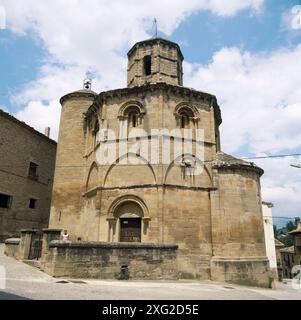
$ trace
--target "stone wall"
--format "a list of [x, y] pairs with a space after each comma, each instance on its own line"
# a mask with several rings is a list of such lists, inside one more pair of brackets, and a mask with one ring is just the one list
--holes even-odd
[[[87, 92], [87, 97], [82, 96], [76, 97], [72, 94], [63, 102], [57, 158], [57, 164], [54, 185], [50, 223], [49, 228], [67, 229], [72, 241], [79, 237], [85, 241], [104, 241], [119, 242], [117, 233], [114, 238], [110, 236], [109, 208], [115, 200], [127, 195], [134, 195], [146, 203], [151, 220], [142, 236], [142, 242], [165, 243], [163, 222], [167, 229], [172, 225], [167, 219], [163, 220], [165, 203], [168, 211], [177, 218], [178, 224], [185, 228], [193, 223], [191, 219], [187, 219], [189, 211], [203, 223], [202, 228], [207, 228], [210, 224], [210, 214], [208, 188], [212, 187], [211, 170], [209, 164], [201, 174], [193, 177], [184, 177], [183, 170], [179, 163], [163, 164], [148, 164], [142, 159], [133, 154], [127, 154], [117, 163], [110, 165], [97, 165], [97, 159], [96, 155], [99, 147], [91, 143], [92, 133], [85, 123], [82, 113], [86, 110], [93, 101]], [[189, 89], [178, 92], [171, 91], [172, 87], [162, 86], [162, 91], [160, 86], [154, 86], [152, 91], [141, 88], [122, 89], [122, 96], [114, 93], [107, 95], [99, 111], [99, 118], [103, 119], [101, 126], [109, 129], [119, 134], [122, 120], [117, 117], [123, 105], [130, 101], [139, 101], [147, 110], [140, 127], [151, 135], [151, 128], [165, 128], [169, 130], [178, 128], [174, 113], [178, 105], [188, 100]], [[211, 107], [213, 96], [201, 93], [196, 97], [189, 97], [188, 105], [193, 105], [198, 111], [200, 116], [195, 127], [205, 130], [205, 159], [212, 159], [216, 151], [215, 128], [215, 110]], [[177, 202], [173, 204], [176, 195], [181, 199], [182, 192], [185, 197], [185, 206], [181, 207]], [[179, 240], [191, 247], [198, 247], [199, 243], [189, 243], [189, 235], [186, 240]], [[129, 149], [136, 142], [136, 138], [127, 141]], [[170, 144], [173, 151], [175, 141], [171, 140]], [[118, 153], [120, 140], [116, 141]], [[171, 236], [170, 243], [176, 243]], [[182, 189], [177, 191], [177, 187], [185, 187]], [[162, 156], [162, 149], [157, 152]], [[86, 127], [86, 132], [82, 129]], [[204, 212], [204, 216], [199, 216]], [[139, 163], [134, 165], [130, 163]]]
[[145, 279], [149, 280], [170, 279], [177, 279], [177, 246], [173, 245], [155, 244], [104, 243], [98, 242], [74, 242], [52, 241], [49, 246], [49, 252], [42, 262], [42, 269], [52, 276], [59, 277], [82, 278], [113, 279], [127, 279], [138, 280]]
[[217, 281], [223, 281], [235, 283], [243, 285], [249, 285], [261, 287], [273, 287], [273, 283], [275, 276], [270, 271], [268, 258], [266, 254], [261, 201], [260, 180], [261, 169], [243, 164], [239, 165], [230, 164], [218, 166], [214, 170], [214, 182], [218, 190], [211, 192], [212, 240], [213, 256], [211, 262], [211, 279]]
[[213, 255], [216, 256], [232, 258], [243, 257], [265, 257], [267, 260], [266, 254], [261, 201], [260, 182], [259, 174], [251, 168], [244, 167], [236, 168], [221, 167], [214, 173], [215, 185], [219, 188], [211, 193], [212, 236], [213, 248]]
[[213, 258], [211, 261], [211, 272], [213, 281], [227, 282], [241, 285], [261, 287], [270, 288], [274, 288], [275, 275], [270, 271], [269, 266], [269, 262], [266, 258], [259, 259], [261, 258], [256, 259], [252, 258], [248, 259], [231, 259]]
[[84, 117], [83, 113], [86, 112], [90, 105], [92, 104], [94, 95], [89, 91], [82, 93], [72, 93], [66, 98], [62, 97], [62, 108], [56, 160], [56, 165], [52, 198], [51, 211], [49, 224], [50, 228], [58, 228], [67, 229], [70, 235], [78, 234], [78, 226], [80, 226], [82, 199], [81, 195], [83, 191], [83, 177], [85, 172], [84, 145]]
[[19, 250], [20, 238], [10, 238], [5, 241], [5, 252], [4, 252], [6, 256], [12, 257], [16, 259], [19, 259]]

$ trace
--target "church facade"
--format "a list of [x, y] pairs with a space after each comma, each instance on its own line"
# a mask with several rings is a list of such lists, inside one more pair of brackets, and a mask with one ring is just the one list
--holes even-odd
[[264, 171], [252, 163], [240, 160], [221, 152], [219, 127], [222, 123], [220, 108], [214, 95], [183, 87], [182, 52], [177, 44], [161, 38], [153, 38], [135, 44], [128, 53], [127, 87], [97, 94], [91, 90], [90, 83], [86, 82], [84, 89], [68, 94], [61, 98], [62, 109], [49, 228], [67, 229], [71, 240], [106, 242], [130, 242], [176, 244], [178, 248], [177, 257], [178, 273], [180, 278], [212, 279], [253, 285], [268, 286], [269, 278], [268, 260], [266, 256], [261, 203], [260, 178]]

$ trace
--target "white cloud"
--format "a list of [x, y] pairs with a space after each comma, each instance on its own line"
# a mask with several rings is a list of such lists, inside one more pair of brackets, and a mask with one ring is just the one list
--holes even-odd
[[255, 162], [266, 170], [261, 182], [262, 186], [262, 193], [266, 201], [271, 201], [276, 205], [274, 210], [277, 216], [282, 216], [295, 217], [300, 216], [301, 210], [301, 169], [294, 168], [289, 165], [295, 162], [301, 163], [301, 157], [297, 157], [293, 158], [280, 158], [259, 160]]
[[[18, 117], [23, 117], [29, 124], [38, 123], [33, 117], [37, 114], [41, 115], [40, 110], [35, 112], [34, 108], [40, 108], [45, 112], [65, 93], [81, 88], [83, 78], [86, 70], [92, 70], [94, 74], [93, 88], [98, 91], [126, 86], [126, 60], [123, 56], [128, 48], [138, 40], [147, 38], [153, 33], [152, 26], [152, 20], [156, 17], [159, 23], [159, 30], [167, 35], [171, 34], [180, 23], [190, 15], [200, 10], [209, 10], [218, 16], [228, 16], [236, 14], [239, 10], [248, 9], [258, 11], [263, 4], [263, 0], [231, 0], [226, 2], [219, 0], [195, 0], [185, 1], [179, 0], [151, 1], [131, 0], [127, 1], [121, 0], [89, 0], [84, 2], [76, 0], [54, 0], [46, 4], [42, 1], [30, 0], [23, 1], [9, 0], [0, 0], [0, 4], [5, 7], [7, 15], [7, 28], [21, 35], [33, 34], [41, 41], [49, 54], [36, 80], [30, 83], [19, 93], [14, 98], [14, 103], [24, 106], [24, 110], [18, 113]], [[53, 132], [57, 132], [58, 121], [52, 123]], [[55, 119], [59, 120], [59, 108], [54, 108], [57, 112]]]
[[[216, 94], [222, 111], [223, 123], [221, 133], [222, 144], [223, 150], [229, 153], [234, 153], [244, 151], [255, 155], [287, 153], [294, 153], [301, 148], [301, 97], [300, 74], [297, 70], [301, 70], [301, 44], [295, 48], [275, 51], [269, 54], [256, 55], [242, 51], [237, 48], [224, 48], [214, 54], [211, 62], [207, 66], [185, 63], [186, 85]], [[289, 166], [295, 159], [289, 158], [281, 158], [256, 161], [265, 171], [262, 181], [262, 188], [263, 200], [275, 202], [274, 213], [279, 216], [298, 216], [301, 212], [301, 170]], [[295, 160], [301, 162], [301, 158]]]
[[248, 8], [252, 8], [255, 12], [259, 12], [262, 7], [264, 1], [260, 0], [247, 0], [243, 1], [237, 0], [231, 0], [226, 2], [223, 0], [213, 0], [211, 1], [203, 1], [204, 5], [206, 3], [207, 10], [211, 11], [215, 14], [222, 16], [231, 16], [237, 13], [237, 11], [242, 10]]
[[30, 101], [26, 108], [16, 113], [15, 116], [26, 123], [29, 124], [37, 130], [43, 133], [46, 127], [51, 127], [50, 138], [56, 139], [58, 135], [58, 129], [57, 122], [59, 121], [60, 113], [61, 108], [58, 102], [55, 100], [45, 104], [40, 101]]
[[159, 23], [159, 30], [168, 35], [170, 35], [186, 17], [201, 10], [208, 10], [219, 16], [231, 16], [243, 9], [249, 9], [257, 11], [262, 7], [264, 0], [230, 0], [226, 2], [222, 0], [167, 0], [163, 1], [157, 0], [150, 1], [132, 0], [125, 1], [121, 0], [90, 0], [83, 2], [76, 0], [53, 0], [45, 6], [44, 2], [33, 0], [21, 1], [11, 0], [0, 0], [7, 12], [7, 28], [22, 34], [34, 30], [51, 54], [62, 62], [67, 63], [82, 63], [99, 65], [102, 59], [108, 59], [107, 52], [111, 53], [109, 59], [113, 59], [115, 51], [121, 50], [138, 40], [144, 39], [151, 32], [152, 20], [156, 17]]
[[296, 5], [283, 12], [282, 17], [282, 30], [291, 32], [297, 36], [301, 34], [301, 5]]
[[291, 150], [301, 147], [301, 133], [300, 129], [301, 115], [301, 91], [299, 70], [301, 70], [301, 44], [292, 50], [280, 50], [266, 55], [253, 55], [248, 52], [243, 52], [236, 48], [224, 48], [214, 54], [212, 61], [206, 66], [185, 64], [186, 76], [186, 84], [191, 87], [211, 92], [217, 95], [221, 107], [224, 124], [222, 126], [222, 146], [228, 152], [233, 153], [244, 147], [254, 154], [265, 152], [275, 153], [284, 150]]

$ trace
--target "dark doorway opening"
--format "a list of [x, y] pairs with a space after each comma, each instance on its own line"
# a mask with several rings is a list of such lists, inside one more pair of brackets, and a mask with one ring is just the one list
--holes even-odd
[[42, 239], [43, 235], [42, 231], [38, 230], [35, 234], [32, 235], [30, 247], [28, 259], [31, 260], [39, 260], [41, 256], [42, 246]]
[[141, 242], [141, 218], [120, 218], [120, 242]]
[[146, 76], [152, 75], [151, 74], [151, 56], [147, 55], [149, 56], [145, 56], [143, 60], [144, 62], [144, 72]]

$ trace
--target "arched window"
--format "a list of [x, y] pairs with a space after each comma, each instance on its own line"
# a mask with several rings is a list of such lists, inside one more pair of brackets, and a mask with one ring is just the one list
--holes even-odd
[[199, 115], [197, 110], [192, 107], [188, 104], [184, 103], [180, 103], [176, 108], [174, 114], [177, 122], [177, 126], [181, 128], [182, 129], [194, 129], [195, 122], [199, 119]]
[[179, 123], [181, 129], [187, 129], [191, 128], [191, 122], [193, 117], [193, 113], [188, 109], [182, 108], [184, 109], [180, 110], [178, 115]]
[[139, 128], [143, 128], [143, 120], [146, 113], [145, 110], [144, 106], [138, 101], [129, 101], [122, 105], [118, 113], [118, 117], [120, 121], [119, 126], [120, 134], [119, 132], [120, 137], [126, 138], [132, 129]]
[[138, 111], [134, 110], [135, 111], [131, 111], [128, 116], [129, 127], [136, 128], [138, 125]]
[[147, 76], [151, 75], [151, 57], [152, 56], [148, 55], [143, 58], [144, 70], [144, 74]]
[[184, 111], [183, 110], [180, 114], [180, 126], [182, 129], [187, 128], [189, 128], [189, 115]]
[[139, 108], [136, 106], [130, 106], [125, 110], [124, 115], [127, 119], [128, 127], [128, 129], [135, 128], [139, 127], [141, 119], [141, 116]]

